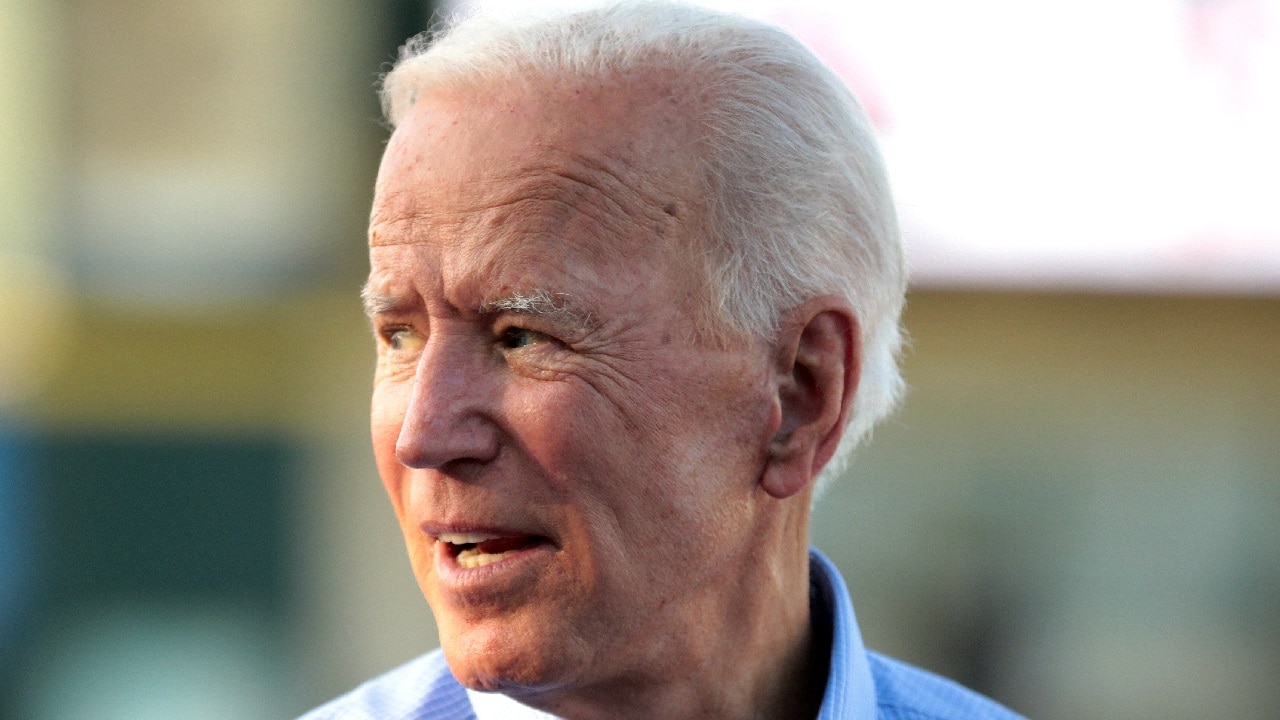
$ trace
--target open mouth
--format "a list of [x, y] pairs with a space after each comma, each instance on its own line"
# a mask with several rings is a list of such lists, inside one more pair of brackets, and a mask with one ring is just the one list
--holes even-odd
[[460, 568], [468, 569], [477, 568], [496, 562], [534, 546], [547, 542], [547, 538], [533, 535], [513, 536], [501, 536], [483, 533], [454, 533], [449, 532], [438, 534], [437, 540], [445, 544], [446, 551]]

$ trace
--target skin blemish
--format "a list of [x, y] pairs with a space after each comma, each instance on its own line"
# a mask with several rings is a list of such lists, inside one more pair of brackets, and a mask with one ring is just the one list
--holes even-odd
[[678, 217], [679, 213], [678, 206], [674, 203], [669, 203], [663, 207], [663, 211], [668, 215], [674, 217]]

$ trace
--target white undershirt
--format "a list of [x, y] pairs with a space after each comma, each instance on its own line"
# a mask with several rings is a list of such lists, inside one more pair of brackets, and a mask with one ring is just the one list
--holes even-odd
[[479, 692], [468, 689], [466, 692], [475, 713], [477, 720], [559, 720], [554, 716], [519, 703], [500, 693]]

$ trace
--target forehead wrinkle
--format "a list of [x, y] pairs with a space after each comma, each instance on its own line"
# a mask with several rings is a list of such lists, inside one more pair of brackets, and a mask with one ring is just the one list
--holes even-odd
[[[643, 118], [629, 125], [639, 125], [634, 133], [614, 134], [609, 140], [590, 142], [556, 127], [531, 140], [527, 150], [491, 164], [459, 184], [414, 183], [409, 187], [386, 182], [380, 189], [370, 239], [372, 245], [430, 243], [434, 236], [467, 243], [485, 242], [514, 229], [514, 235], [540, 234], [573, 241], [592, 255], [614, 256], [627, 246], [650, 247], [677, 234], [679, 221], [674, 210], [697, 202], [689, 169], [665, 153], [645, 152], [660, 118]], [[566, 233], [566, 229], [579, 217], [597, 226], [583, 233]], [[505, 227], [512, 220], [524, 227]], [[669, 145], [672, 138], [668, 135], [660, 144]], [[616, 247], [609, 247], [606, 238], [616, 241]]]
[[[635, 230], [654, 231], [644, 220], [658, 218], [661, 213], [659, 202], [647, 198], [605, 163], [589, 157], [560, 152], [559, 157], [518, 169], [513, 177], [493, 179], [493, 196], [483, 205], [467, 210], [471, 212], [490, 213], [485, 229], [496, 230], [512, 220], [525, 226], [514, 229], [521, 234], [531, 232], [564, 240], [579, 239], [578, 245], [595, 253], [611, 249], [604, 247], [606, 239], [617, 241], [634, 240]], [[585, 233], [571, 234], [563, 231], [577, 220], [585, 220], [596, 227]], [[659, 227], [656, 234], [666, 236], [666, 228]]]
[[672, 237], [677, 219], [663, 209], [685, 200], [672, 188], [679, 188], [684, 184], [666, 167], [645, 167], [623, 156], [628, 153], [607, 150], [599, 153], [582, 153], [561, 149], [560, 154], [566, 161], [547, 168], [548, 172], [560, 178], [576, 191], [576, 195], [592, 201], [577, 209], [605, 226], [620, 222], [630, 226], [621, 228], [619, 240], [626, 239], [627, 231], [641, 231], [640, 237], [631, 239], [661, 240]]
[[[620, 242], [630, 234], [638, 215], [615, 196], [624, 187], [622, 183], [607, 183], [615, 187], [601, 188], [587, 172], [568, 168], [565, 164], [545, 162], [472, 183], [467, 197], [442, 200], [427, 194], [399, 193], [409, 201], [376, 203], [370, 226], [370, 247], [398, 245], [447, 243], [456, 247], [474, 247], [508, 241], [544, 239], [577, 246], [594, 254], [603, 249], [605, 237]], [[576, 221], [587, 221], [592, 227], [581, 233], [569, 233], [566, 229]]]
[[678, 168], [674, 167], [673, 158], [669, 157], [666, 162], [659, 162], [654, 158], [645, 156], [635, 159], [634, 141], [628, 140], [624, 147], [610, 147], [597, 154], [574, 154], [573, 158], [590, 173], [612, 180], [638, 203], [639, 209], [648, 211], [656, 217], [670, 218], [662, 209], [671, 202], [685, 200], [681, 195], [690, 191], [689, 178], [681, 177], [684, 173]]
[[375, 201], [373, 213], [370, 218], [369, 241], [369, 248], [402, 245], [425, 244], [442, 234], [451, 226], [461, 225], [460, 221], [443, 212], [431, 212], [414, 207], [408, 208], [387, 208], [385, 202]]

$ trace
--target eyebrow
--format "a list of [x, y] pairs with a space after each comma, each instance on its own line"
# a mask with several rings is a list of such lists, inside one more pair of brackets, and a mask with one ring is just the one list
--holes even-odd
[[368, 281], [361, 288], [360, 295], [366, 316], [371, 318], [377, 315], [389, 313], [405, 307], [405, 303], [395, 296], [380, 292], [373, 289]]
[[[541, 289], [531, 291], [513, 293], [504, 297], [486, 301], [480, 305], [480, 312], [487, 314], [506, 312], [543, 317], [585, 329], [591, 325], [592, 314], [574, 306], [573, 297], [567, 293], [554, 293]], [[394, 295], [375, 291], [367, 281], [361, 288], [360, 294], [365, 313], [369, 317], [405, 310], [410, 304]]]
[[481, 312], [488, 313], [507, 312], [544, 317], [562, 323], [567, 323], [579, 328], [586, 328], [591, 324], [592, 314], [574, 307], [573, 296], [566, 293], [554, 293], [541, 289], [531, 291], [514, 293], [504, 297], [484, 302], [481, 307]]

